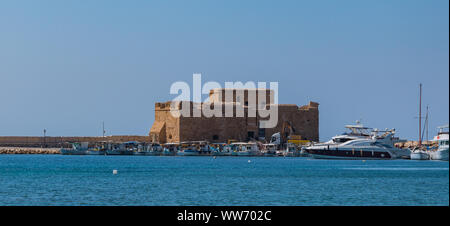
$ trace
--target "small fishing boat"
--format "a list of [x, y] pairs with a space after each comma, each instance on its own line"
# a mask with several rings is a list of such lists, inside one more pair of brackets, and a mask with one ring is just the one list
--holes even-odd
[[262, 155], [268, 157], [272, 157], [277, 156], [277, 145], [272, 143], [268, 143], [270, 144], [263, 144], [263, 149], [261, 151]]
[[72, 148], [62, 148], [60, 149], [60, 153], [63, 155], [86, 155], [88, 150], [88, 142], [83, 142], [79, 143], [72, 143]]
[[184, 156], [198, 156], [200, 155], [200, 151], [197, 148], [197, 147], [191, 145], [191, 146], [182, 147], [177, 153], [177, 155]]
[[101, 143], [96, 143], [93, 148], [89, 148], [87, 151], [87, 155], [105, 155], [107, 150], [111, 148], [111, 143], [109, 142], [99, 142]]
[[426, 151], [417, 149], [418, 150], [413, 150], [410, 155], [410, 159], [413, 160], [429, 160], [430, 158], [430, 156]]
[[234, 154], [232, 153], [236, 150], [237, 146], [232, 144], [227, 144], [222, 147], [221, 154], [219, 155], [230, 156]]
[[229, 149], [228, 147], [229, 146], [224, 143], [215, 143], [210, 147], [211, 151], [211, 155], [216, 156], [227, 156], [231, 155], [232, 151], [230, 147]]
[[301, 156], [301, 153], [299, 149], [295, 144], [291, 143], [287, 143], [287, 146], [285, 151], [284, 149], [283, 155], [286, 157], [297, 157]]
[[93, 148], [91, 148], [87, 150], [86, 154], [89, 155], [105, 155], [106, 153], [106, 149], [102, 149], [97, 147]]
[[146, 150], [145, 155], [148, 156], [157, 156], [162, 155], [162, 153], [163, 149], [161, 145], [156, 143], [152, 143], [154, 144], [150, 144], [146, 146]]
[[244, 143], [246, 142], [240, 142], [236, 143], [232, 143], [237, 146], [236, 151], [232, 153], [234, 154], [232, 155], [241, 156], [260, 156], [261, 154], [257, 144], [252, 142]]
[[138, 143], [134, 141], [128, 141], [130, 142], [126, 142], [118, 144], [113, 144], [111, 145], [111, 149], [106, 150], [106, 154], [109, 155], [133, 155], [135, 150], [137, 150], [137, 145]]
[[166, 143], [164, 144], [163, 145], [161, 155], [166, 156], [171, 156], [176, 155], [179, 150], [180, 146], [180, 143]]
[[137, 143], [137, 147], [136, 147], [132, 149], [133, 151], [133, 155], [137, 155], [142, 156], [146, 155], [147, 152], [149, 152], [149, 149], [148, 149], [146, 144], [144, 143]]
[[199, 152], [200, 155], [210, 155], [213, 150], [209, 144], [209, 142], [205, 141], [193, 141], [195, 142], [190, 142], [192, 146], [193, 144]]

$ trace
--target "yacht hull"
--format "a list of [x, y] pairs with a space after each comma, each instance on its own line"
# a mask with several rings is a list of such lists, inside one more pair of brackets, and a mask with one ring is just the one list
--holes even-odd
[[358, 159], [358, 160], [362, 159], [367, 160], [386, 160], [393, 159], [393, 157], [389, 152], [383, 151], [360, 150], [332, 150], [320, 149], [318, 150], [314, 149], [310, 149], [306, 151], [311, 157], [321, 159], [345, 159], [354, 160]]
[[362, 157], [364, 158], [358, 157], [344, 157], [338, 156], [324, 155], [310, 154], [309, 156], [315, 159], [333, 159], [350, 160], [390, 160], [393, 158], [372, 158]]

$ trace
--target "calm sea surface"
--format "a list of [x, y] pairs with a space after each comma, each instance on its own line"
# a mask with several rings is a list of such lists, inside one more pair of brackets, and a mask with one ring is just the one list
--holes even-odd
[[[148, 156], [73, 156], [51, 155], [0, 155], [0, 205], [449, 205], [449, 163], [436, 161], [391, 160], [366, 161], [350, 160], [319, 160], [304, 158], [220, 157], [170, 157]], [[113, 169], [119, 170], [117, 176], [112, 173]]]

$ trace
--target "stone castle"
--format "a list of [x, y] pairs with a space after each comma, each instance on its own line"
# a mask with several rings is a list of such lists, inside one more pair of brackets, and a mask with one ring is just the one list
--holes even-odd
[[[278, 132], [296, 136], [306, 140], [319, 141], [319, 118], [318, 103], [312, 102], [304, 106], [298, 106], [294, 104], [278, 104], [278, 118], [277, 125], [273, 128], [261, 128], [260, 123], [261, 118], [257, 112], [255, 117], [249, 117], [249, 110], [253, 107], [248, 105], [249, 95], [249, 89], [215, 89], [210, 91], [209, 98], [209, 102], [222, 105], [222, 111], [226, 106], [234, 108], [232, 117], [207, 117], [203, 114], [199, 117], [186, 117], [182, 115], [178, 117], [174, 117], [171, 112], [171, 106], [172, 102], [155, 103], [155, 120], [149, 133], [151, 141], [162, 143], [192, 141], [227, 142], [228, 140], [247, 141], [252, 139], [269, 141], [272, 135]], [[260, 102], [265, 106], [269, 107], [274, 104], [274, 91], [267, 89], [254, 89], [255, 92], [250, 92], [252, 96], [256, 93], [256, 99], [258, 104], [259, 93], [264, 92], [266, 100]], [[190, 105], [190, 115], [193, 116], [193, 111], [201, 109], [203, 104], [183, 101], [176, 103], [178, 111], [186, 103]], [[244, 109], [244, 117], [236, 117], [236, 108]], [[226, 101], [225, 94], [227, 90], [233, 93], [232, 98]]]

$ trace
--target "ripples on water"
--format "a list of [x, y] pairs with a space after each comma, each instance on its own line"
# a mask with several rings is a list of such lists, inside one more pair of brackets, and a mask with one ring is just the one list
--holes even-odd
[[[449, 205], [449, 162], [429, 161], [394, 160], [363, 161], [351, 160], [318, 160], [303, 158], [282, 158], [216, 157], [170, 157], [148, 156], [72, 156], [50, 155], [0, 155], [0, 205]], [[117, 176], [112, 173], [113, 169], [119, 170]]]

